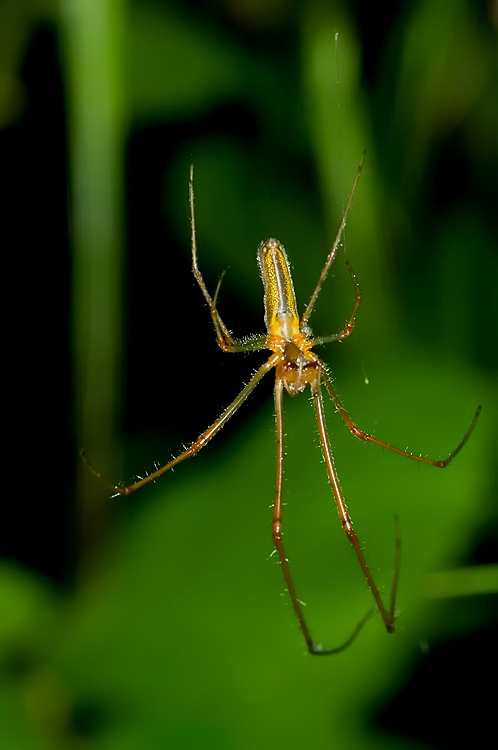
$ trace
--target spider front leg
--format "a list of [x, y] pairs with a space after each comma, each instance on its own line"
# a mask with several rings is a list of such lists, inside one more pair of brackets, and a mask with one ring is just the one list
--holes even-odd
[[325, 649], [320, 645], [315, 643], [312, 638], [303, 614], [302, 608], [294, 587], [282, 540], [282, 508], [283, 486], [284, 450], [284, 431], [282, 402], [283, 398], [283, 380], [276, 377], [275, 390], [276, 434], [276, 445], [277, 446], [275, 496], [272, 529], [273, 541], [281, 563], [289, 594], [309, 651], [313, 655], [329, 655], [341, 652], [353, 642], [365, 624], [375, 613], [376, 609], [367, 612], [348, 639], [338, 647]]
[[337, 410], [348, 428], [353, 435], [363, 441], [372, 443], [398, 454], [429, 465], [444, 468], [452, 461], [461, 450], [468, 440], [477, 422], [481, 409], [481, 405], [478, 406], [472, 421], [465, 435], [454, 451], [444, 460], [438, 460], [426, 458], [397, 448], [378, 439], [366, 432], [358, 428], [347, 412], [339, 398], [325, 369], [323, 369], [321, 377], [330, 396]]
[[329, 478], [343, 528], [354, 549], [384, 622], [388, 632], [392, 633], [395, 629], [395, 602], [399, 576], [400, 558], [400, 543], [399, 524], [395, 518], [395, 564], [389, 611], [387, 611], [364, 557], [357, 535], [353, 527], [340, 486], [327, 432], [324, 413], [320, 379], [324, 372], [324, 366], [320, 362], [316, 374], [316, 378], [311, 384], [321, 446]]

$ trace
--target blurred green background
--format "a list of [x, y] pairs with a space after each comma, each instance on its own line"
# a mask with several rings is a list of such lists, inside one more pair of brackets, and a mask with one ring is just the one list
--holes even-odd
[[[492, 729], [497, 663], [498, 519], [497, 465], [498, 3], [403, 1], [384, 7], [324, 0], [128, 0], [1, 0], [0, 5], [0, 141], [4, 275], [7, 361], [5, 480], [0, 567], [0, 744], [10, 750], [51, 748], [394, 748], [479, 746]], [[375, 579], [388, 597], [393, 565], [393, 513], [400, 516], [403, 545], [396, 634], [389, 636], [376, 616], [346, 652], [321, 660], [308, 656], [272, 549], [271, 530], [275, 452], [271, 376], [201, 455], [130, 498], [114, 500], [78, 461], [81, 446], [106, 477], [127, 482], [178, 453], [217, 417], [262, 361], [264, 354], [224, 355], [217, 347], [207, 308], [191, 274], [187, 171], [194, 162], [198, 245], [202, 270], [211, 291], [225, 268], [219, 311], [236, 336], [263, 332], [262, 288], [256, 263], [257, 244], [272, 235], [287, 247], [301, 312], [309, 299], [338, 225], [363, 149], [367, 155], [342, 247], [310, 322], [318, 336], [341, 330], [354, 299], [344, 258], [348, 256], [365, 294], [352, 337], [320, 350], [346, 406], [360, 427], [393, 444], [435, 458], [445, 458], [461, 440], [479, 402], [483, 413], [468, 445], [444, 473], [356, 441], [327, 403], [328, 426], [345, 497]], [[362, 573], [338, 520], [320, 453], [308, 397], [286, 400], [285, 544], [295, 582], [315, 639], [330, 647], [342, 642], [372, 603]]]

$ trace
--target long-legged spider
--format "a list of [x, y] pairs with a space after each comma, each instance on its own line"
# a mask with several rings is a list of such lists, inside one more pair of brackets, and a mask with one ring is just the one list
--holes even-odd
[[[460, 451], [471, 435], [480, 412], [480, 405], [465, 435], [455, 450], [444, 460], [433, 460], [407, 452], [386, 443], [358, 428], [346, 411], [333, 386], [325, 365], [311, 349], [315, 346], [347, 338], [351, 333], [362, 295], [354, 271], [346, 260], [356, 294], [352, 312], [344, 328], [338, 333], [324, 337], [313, 337], [307, 323], [324, 281], [335, 258], [362, 168], [362, 156], [336, 237], [308, 305], [299, 320], [289, 264], [283, 247], [275, 238], [262, 242], [258, 250], [258, 261], [263, 281], [266, 334], [245, 340], [234, 339], [217, 311], [217, 299], [223, 273], [212, 298], [209, 294], [198, 265], [194, 210], [193, 165], [190, 169], [189, 194], [191, 218], [191, 244], [194, 275], [209, 307], [220, 347], [225, 352], [231, 353], [270, 349], [271, 355], [253, 375], [248, 383], [221, 415], [197, 440], [178, 456], [147, 476], [125, 487], [115, 485], [105, 479], [90, 464], [82, 451], [83, 457], [93, 474], [119, 494], [128, 495], [200, 451], [218, 432], [248, 397], [260, 381], [270, 370], [275, 369], [276, 442], [277, 446], [275, 495], [272, 526], [273, 541], [281, 563], [291, 600], [310, 653], [316, 655], [336, 654], [350, 645], [368, 619], [378, 609], [389, 634], [395, 631], [395, 603], [400, 561], [400, 535], [396, 521], [395, 563], [389, 610], [384, 604], [368, 567], [346, 506], [335, 466], [325, 423], [322, 389], [324, 385], [337, 411], [353, 435], [361, 440], [372, 443], [419, 462], [442, 468], [446, 467]], [[294, 587], [284, 549], [282, 535], [282, 508], [284, 453], [283, 395], [284, 387], [291, 397], [303, 392], [308, 384], [311, 389], [318, 427], [319, 437], [327, 471], [343, 528], [354, 549], [376, 604], [362, 619], [346, 642], [335, 648], [324, 648], [312, 639]]]

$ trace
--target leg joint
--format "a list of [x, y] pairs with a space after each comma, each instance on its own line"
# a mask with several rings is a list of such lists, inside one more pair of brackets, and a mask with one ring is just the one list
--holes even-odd
[[272, 524], [272, 533], [274, 542], [278, 541], [277, 540], [281, 542], [282, 538], [282, 524], [280, 520], [275, 520]]

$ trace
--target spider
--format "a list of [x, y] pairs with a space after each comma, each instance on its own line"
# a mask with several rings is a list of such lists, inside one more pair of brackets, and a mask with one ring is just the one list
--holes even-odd
[[[355, 300], [351, 314], [344, 328], [335, 335], [314, 338], [307, 323], [326, 277], [335, 258], [363, 165], [364, 153], [357, 170], [337, 234], [310, 300], [303, 314], [299, 319], [289, 263], [283, 245], [272, 237], [260, 244], [257, 256], [263, 282], [266, 334], [242, 340], [234, 339], [217, 311], [217, 299], [224, 272], [220, 278], [213, 298], [208, 291], [198, 265], [194, 209], [193, 164], [190, 168], [189, 195], [191, 222], [191, 247], [194, 276], [210, 309], [219, 346], [224, 352], [231, 353], [269, 349], [271, 354], [253, 375], [247, 384], [213, 424], [179, 455], [147, 476], [125, 487], [112, 484], [91, 466], [83, 451], [81, 455], [93, 474], [120, 495], [128, 495], [200, 451], [219, 431], [239, 408], [266, 374], [274, 369], [275, 375], [274, 393], [276, 421], [276, 477], [272, 527], [273, 541], [281, 564], [289, 594], [309, 651], [312, 655], [327, 655], [340, 652], [351, 644], [369, 618], [379, 610], [388, 633], [395, 631], [395, 605], [400, 563], [400, 541], [399, 524], [395, 518], [395, 562], [389, 609], [384, 603], [367, 564], [345, 503], [334, 462], [325, 422], [322, 387], [328, 392], [336, 410], [354, 436], [365, 442], [370, 442], [413, 460], [441, 468], [446, 467], [460, 451], [471, 435], [481, 411], [479, 406], [465, 435], [455, 450], [444, 460], [435, 460], [416, 455], [387, 444], [357, 427], [345, 409], [335, 390], [325, 365], [312, 350], [315, 346], [346, 339], [351, 333], [362, 296], [356, 276], [350, 264], [345, 261], [355, 289]], [[310, 386], [323, 456], [342, 526], [353, 547], [376, 603], [365, 615], [345, 643], [333, 648], [325, 648], [313, 640], [303, 614], [302, 607], [295, 590], [283, 544], [282, 508], [284, 456], [283, 390], [293, 398]]]

